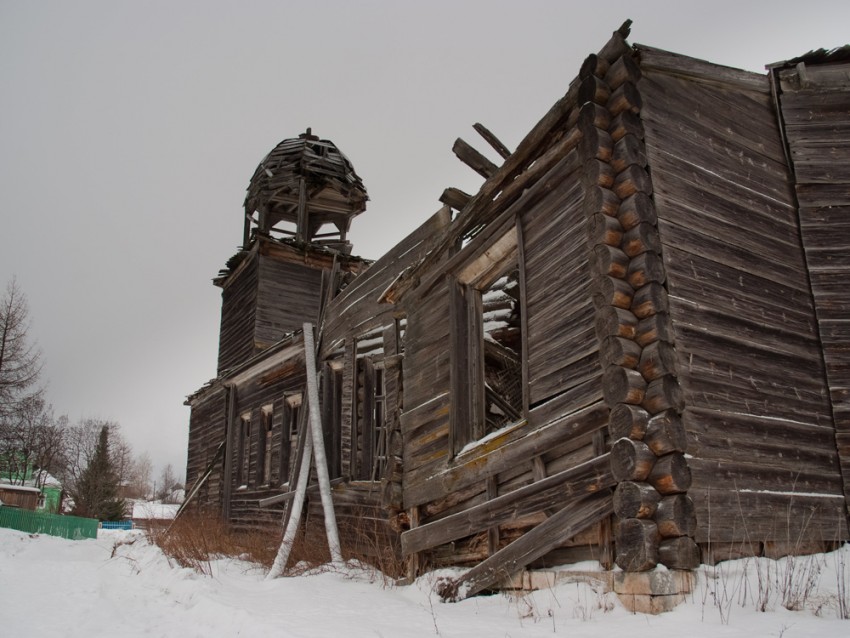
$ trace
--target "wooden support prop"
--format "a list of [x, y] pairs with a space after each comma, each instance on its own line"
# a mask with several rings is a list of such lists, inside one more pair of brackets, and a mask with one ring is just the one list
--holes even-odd
[[656, 525], [653, 521], [644, 519], [630, 518], [620, 521], [616, 538], [617, 553], [616, 562], [621, 569], [628, 572], [637, 572], [644, 571], [654, 568], [658, 562], [658, 550], [659, 536]]
[[668, 310], [668, 303], [667, 292], [662, 284], [655, 282], [651, 282], [634, 292], [633, 298], [630, 309], [640, 320], [655, 314], [666, 313]]
[[609, 112], [602, 106], [593, 102], [588, 102], [583, 104], [579, 112], [577, 123], [579, 130], [583, 131], [595, 128], [607, 131], [609, 127], [611, 120]]
[[612, 157], [614, 147], [612, 138], [605, 130], [592, 126], [582, 128], [582, 140], [580, 144], [580, 151], [583, 157], [590, 158], [594, 158], [606, 162], [610, 161]]
[[654, 487], [644, 482], [625, 481], [618, 484], [614, 494], [613, 506], [615, 515], [621, 519], [637, 518], [646, 519], [651, 519], [656, 512], [661, 496]]
[[635, 135], [629, 134], [623, 136], [614, 144], [611, 162], [613, 169], [618, 173], [633, 165], [643, 168], [647, 167], [647, 158], [645, 152], [645, 146], [643, 141]]
[[608, 130], [611, 135], [613, 140], [616, 142], [626, 135], [632, 135], [638, 139], [644, 139], [645, 132], [640, 116], [630, 111], [625, 111], [615, 117], [611, 118]]
[[618, 366], [608, 366], [603, 375], [603, 393], [608, 405], [615, 405], [619, 403], [626, 403], [639, 405], [643, 402], [646, 389], [646, 382], [638, 371]]
[[656, 207], [647, 193], [637, 192], [623, 200], [618, 209], [618, 218], [625, 231], [629, 231], [637, 225], [641, 223], [646, 223], [651, 226], [655, 226], [657, 222]]
[[453, 153], [464, 163], [480, 175], [486, 179], [492, 177], [498, 169], [496, 165], [461, 138], [457, 138], [452, 148]]
[[673, 343], [673, 334], [669, 315], [665, 313], [653, 314], [638, 321], [636, 326], [634, 339], [640, 346], [645, 347], [655, 341], [665, 341], [669, 343]]
[[629, 111], [635, 114], [639, 113], [642, 107], [642, 101], [640, 93], [636, 85], [632, 82], [627, 81], [612, 91], [609, 91], [609, 96], [606, 102], [600, 102], [605, 104], [612, 116], [615, 117], [621, 113]]
[[700, 564], [700, 551], [698, 546], [692, 538], [682, 536], [682, 537], [666, 539], [659, 544], [658, 551], [658, 559], [662, 564], [671, 569], [676, 569], [689, 570], [697, 568]]
[[629, 309], [633, 304], [633, 300], [634, 290], [626, 280], [605, 275], [597, 278], [597, 283], [598, 295], [594, 297], [598, 306], [612, 306], [624, 309]]
[[676, 357], [674, 345], [664, 341], [655, 341], [643, 348], [640, 357], [640, 364], [637, 368], [648, 382], [652, 381], [666, 375], [671, 375], [675, 376], [676, 366], [675, 357]]
[[606, 83], [596, 76], [590, 75], [583, 79], [579, 87], [577, 102], [582, 105], [588, 102], [604, 105], [607, 103], [611, 95], [610, 89]]
[[635, 290], [639, 289], [651, 282], [663, 284], [666, 279], [666, 271], [661, 257], [657, 253], [649, 252], [644, 252], [632, 258], [629, 263], [627, 279]]
[[620, 279], [626, 279], [630, 262], [629, 258], [621, 249], [605, 244], [598, 244], [593, 249], [593, 254], [597, 272], [606, 275]]
[[638, 321], [632, 312], [628, 310], [607, 305], [598, 308], [595, 318], [596, 331], [599, 338], [603, 339], [608, 336], [615, 336], [632, 339], [636, 336], [636, 332]]
[[651, 414], [656, 414], [663, 411], [671, 409], [681, 412], [684, 407], [684, 399], [681, 388], [676, 378], [670, 375], [666, 375], [650, 382], [646, 389], [645, 396], [642, 406]]
[[503, 159], [507, 159], [511, 153], [509, 149], [486, 127], [480, 123], [475, 123], [473, 127], [482, 137]]
[[653, 190], [651, 180], [646, 170], [638, 165], [634, 164], [629, 166], [619, 173], [617, 175], [613, 185], [613, 190], [621, 200], [625, 199], [638, 192], [641, 192], [651, 196]]
[[663, 537], [668, 538], [683, 536], [693, 536], [696, 531], [697, 521], [694, 504], [691, 498], [684, 494], [676, 494], [661, 498], [654, 515], [654, 519], [658, 527], [659, 534]]
[[657, 456], [663, 456], [672, 452], [685, 452], [687, 443], [686, 433], [679, 413], [672, 409], [666, 410], [651, 417], [648, 422], [644, 440]]
[[303, 456], [299, 470], [294, 498], [291, 502], [288, 519], [283, 537], [271, 569], [266, 576], [266, 580], [277, 578], [283, 574], [300, 524], [300, 520], [309, 480], [310, 466], [313, 448], [312, 437], [305, 433], [303, 447]]
[[607, 216], [617, 216], [620, 204], [619, 198], [609, 189], [597, 186], [593, 186], [585, 192], [584, 206], [586, 211], [590, 214], [601, 213]]
[[585, 162], [585, 169], [584, 178], [586, 187], [590, 190], [594, 186], [600, 186], [604, 188], [612, 188], [615, 178], [611, 165], [606, 162], [593, 158]]
[[591, 247], [602, 244], [614, 247], [619, 247], [622, 241], [624, 235], [622, 227], [617, 218], [596, 211], [590, 218], [588, 222], [588, 242]]
[[450, 601], [462, 600], [498, 583], [550, 551], [560, 544], [601, 521], [612, 513], [612, 498], [610, 492], [603, 492], [589, 497], [577, 503], [565, 507], [457, 579], [443, 581], [437, 584], [437, 592], [443, 600]]
[[680, 453], [672, 453], [658, 458], [649, 475], [648, 480], [662, 495], [667, 495], [686, 492], [691, 484], [691, 473], [684, 455]]
[[472, 196], [459, 189], [454, 187], [448, 187], [443, 192], [439, 199], [440, 202], [457, 210], [462, 210], [468, 203]]
[[601, 359], [604, 364], [615, 366], [621, 366], [632, 369], [636, 369], [641, 355], [641, 348], [632, 340], [621, 337], [610, 336], [601, 341], [600, 348]]
[[649, 419], [649, 414], [640, 406], [622, 403], [615, 406], [610, 412], [608, 428], [610, 439], [615, 440], [623, 438], [628, 438], [636, 440], [643, 440]]
[[628, 481], [644, 481], [650, 474], [656, 461], [656, 457], [644, 442], [631, 439], [622, 438], [614, 442], [610, 453], [612, 474], [617, 482]]
[[606, 490], [616, 484], [610, 472], [610, 462], [608, 454], [604, 454], [589, 461], [549, 476], [465, 510], [424, 525], [412, 528], [401, 535], [402, 551], [404, 555], [417, 552], [450, 542], [549, 508], [562, 506], [568, 499], [580, 499], [590, 494]]
[[327, 458], [325, 453], [323, 432], [318, 391], [318, 378], [316, 368], [316, 349], [314, 344], [313, 325], [309, 323], [303, 323], [303, 334], [305, 353], [308, 407], [316, 472], [318, 480], [325, 521], [326, 534], [332, 561], [336, 563], [342, 563], [341, 547], [332, 498]]
[[630, 53], [626, 53], [620, 57], [610, 65], [604, 76], [604, 80], [613, 91], [626, 82], [631, 82], [635, 84], [640, 80], [642, 74], [639, 66]]

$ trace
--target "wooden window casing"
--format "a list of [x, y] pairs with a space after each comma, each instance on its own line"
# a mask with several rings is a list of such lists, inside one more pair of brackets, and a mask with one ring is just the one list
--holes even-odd
[[257, 482], [262, 485], [269, 485], [271, 482], [271, 475], [272, 465], [271, 461], [272, 449], [273, 423], [273, 405], [267, 405], [262, 408], [262, 418], [261, 422], [262, 426], [259, 432], [257, 464]]
[[300, 425], [302, 402], [302, 393], [287, 395], [284, 400], [279, 459], [279, 474], [278, 483], [281, 484], [288, 482], [290, 478], [289, 476], [291, 461], [292, 440], [297, 438]]
[[[518, 232], [513, 228], [488, 246], [475, 251], [477, 256], [448, 277], [451, 325], [450, 348], [451, 384], [450, 449], [452, 456], [457, 455], [467, 444], [480, 439], [500, 426], [522, 419], [527, 405], [527, 389], [523, 381], [526, 366], [525, 343], [521, 321], [516, 326], [520, 333], [512, 346], [517, 360], [512, 383], [519, 396], [507, 401], [487, 383], [488, 366], [485, 360], [485, 349], [489, 350], [491, 355], [502, 346], [485, 330], [484, 298], [497, 282], [503, 287], [507, 276], [520, 288], [516, 301], [516, 312], [522, 313], [523, 285], [522, 266], [517, 247]], [[492, 417], [494, 409], [503, 415], [500, 423]]]
[[237, 480], [237, 486], [247, 486], [249, 474], [251, 441], [251, 413], [244, 413], [240, 419], [240, 433], [238, 451]]

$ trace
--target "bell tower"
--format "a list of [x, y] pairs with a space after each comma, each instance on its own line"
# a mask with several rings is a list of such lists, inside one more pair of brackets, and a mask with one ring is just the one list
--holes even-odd
[[323, 296], [333, 295], [343, 279], [365, 268], [365, 261], [351, 255], [351, 245], [347, 238], [352, 219], [366, 209], [367, 191], [348, 158], [329, 140], [320, 139], [308, 128], [304, 134], [281, 142], [260, 162], [249, 184], [245, 201], [242, 249], [229, 260], [214, 282], [223, 289], [218, 366], [219, 374], [244, 362], [281, 339], [286, 334], [300, 329], [305, 321], [316, 323]]
[[247, 246], [254, 231], [262, 235], [290, 237], [299, 243], [310, 243], [332, 247], [343, 252], [351, 252], [346, 238], [353, 218], [365, 210], [368, 197], [365, 189], [347, 157], [330, 141], [321, 139], [309, 129], [295, 139], [284, 140], [262, 160], [250, 182], [245, 202], [245, 216], [243, 246]]

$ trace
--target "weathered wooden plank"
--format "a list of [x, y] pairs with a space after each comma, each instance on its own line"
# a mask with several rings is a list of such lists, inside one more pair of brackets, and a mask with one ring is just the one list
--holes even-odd
[[726, 460], [736, 462], [754, 462], [777, 466], [788, 464], [801, 468], [820, 469], [832, 468], [835, 473], [839, 473], [834, 430], [828, 425], [792, 421], [784, 419], [688, 407], [682, 417], [688, 440], [688, 453], [695, 457], [711, 460]]
[[711, 63], [701, 60], [651, 47], [641, 44], [634, 45], [639, 57], [641, 70], [645, 73], [649, 70], [659, 71], [709, 83], [733, 86], [742, 90], [766, 93], [769, 89], [767, 76]]
[[604, 426], [608, 410], [600, 401], [575, 412], [564, 415], [543, 427], [531, 430], [525, 425], [521, 425], [500, 435], [489, 438], [482, 444], [459, 456], [449, 465], [437, 470], [436, 466], [427, 466], [405, 474], [404, 495], [405, 506], [410, 507], [424, 503], [450, 491], [461, 489], [492, 475], [497, 474], [518, 463], [522, 463], [544, 452], [558, 442]]
[[545, 509], [562, 505], [565, 500], [572, 500], [614, 486], [614, 481], [610, 471], [608, 455], [605, 454], [590, 461], [536, 481], [530, 484], [465, 510], [403, 533], [401, 538], [403, 554], [421, 551], [428, 548], [476, 533], [489, 528]]
[[612, 500], [610, 492], [603, 492], [587, 498], [574, 505], [567, 506], [551, 517], [456, 580], [445, 584], [438, 593], [446, 600], [458, 600], [471, 596], [509, 576], [529, 563], [549, 552], [564, 540], [598, 523], [612, 513]]
[[695, 483], [688, 494], [693, 500], [698, 523], [696, 534], [696, 542], [761, 542], [773, 540], [788, 541], [794, 544], [804, 540], [820, 540], [833, 541], [848, 536], [844, 499], [840, 496], [808, 494], [801, 489], [784, 490], [780, 487], [769, 486], [759, 490], [735, 489], [734, 483], [726, 490], [710, 487], [698, 475], [694, 476], [700, 480], [699, 486]]

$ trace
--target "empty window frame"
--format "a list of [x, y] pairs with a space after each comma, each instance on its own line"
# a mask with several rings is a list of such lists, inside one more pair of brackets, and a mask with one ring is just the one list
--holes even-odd
[[285, 396], [280, 450], [279, 467], [279, 482], [282, 483], [290, 480], [290, 472], [292, 448], [292, 442], [297, 439], [299, 431], [302, 414], [302, 392], [288, 394]]
[[376, 481], [381, 479], [386, 468], [388, 440], [386, 413], [385, 374], [383, 360], [383, 327], [374, 332], [359, 338], [356, 343], [355, 384], [356, 448], [356, 452], [353, 467], [354, 477], [358, 480]]
[[240, 423], [237, 468], [237, 486], [247, 486], [249, 473], [251, 441], [251, 412], [246, 412], [240, 416]]
[[517, 232], [512, 228], [460, 271], [456, 277], [450, 278], [451, 354], [452, 411], [451, 416], [451, 452], [458, 454], [467, 444], [522, 418], [525, 388], [523, 383], [524, 339], [522, 332], [522, 279], [517, 249]]
[[270, 404], [263, 407], [261, 411], [261, 426], [259, 433], [257, 463], [257, 482], [262, 485], [269, 485], [271, 481], [272, 467], [271, 459], [272, 449], [273, 423], [273, 405]]

